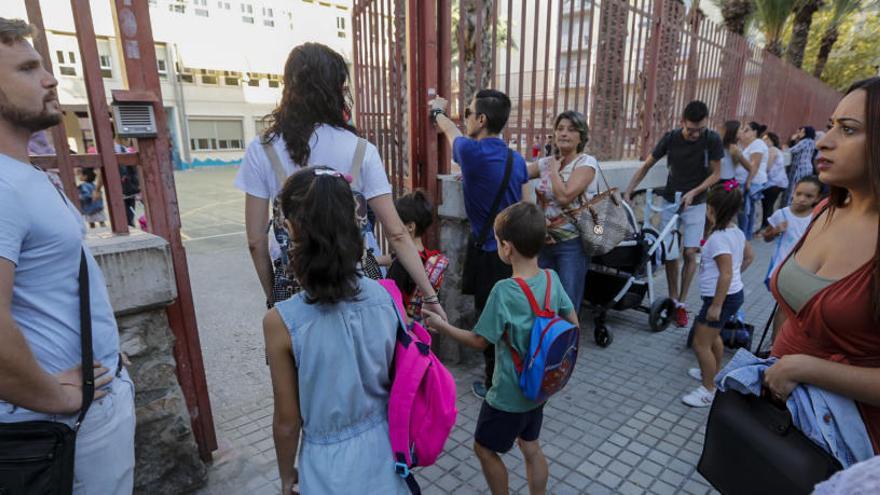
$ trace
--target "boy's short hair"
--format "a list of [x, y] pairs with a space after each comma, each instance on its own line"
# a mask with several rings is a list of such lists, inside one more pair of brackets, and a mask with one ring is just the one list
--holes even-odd
[[486, 116], [488, 122], [487, 129], [491, 134], [498, 134], [503, 130], [509, 118], [511, 107], [511, 101], [507, 95], [500, 91], [492, 89], [484, 89], [477, 92], [475, 96], [475, 111], [477, 115], [481, 114]]
[[497, 215], [494, 225], [495, 233], [499, 240], [510, 242], [518, 253], [528, 258], [537, 257], [546, 240], [546, 223], [543, 211], [536, 204], [521, 201], [506, 208]]
[[703, 102], [699, 100], [694, 100], [687, 104], [683, 112], [683, 116], [684, 120], [695, 123], [699, 122], [708, 117], [709, 111], [707, 105]]

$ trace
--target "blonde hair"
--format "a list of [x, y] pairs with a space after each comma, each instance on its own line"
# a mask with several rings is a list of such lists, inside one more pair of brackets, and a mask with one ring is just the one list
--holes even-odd
[[34, 34], [34, 28], [24, 20], [18, 19], [12, 19], [0, 18], [0, 42], [6, 45], [10, 45], [24, 40]]

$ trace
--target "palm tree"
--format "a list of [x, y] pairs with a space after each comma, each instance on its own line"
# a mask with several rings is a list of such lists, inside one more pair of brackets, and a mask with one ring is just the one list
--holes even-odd
[[808, 39], [814, 14], [823, 6], [824, 0], [799, 0], [794, 15], [791, 38], [786, 51], [786, 59], [792, 64], [799, 68], [802, 66], [804, 54]]
[[728, 30], [741, 36], [745, 36], [746, 27], [749, 16], [754, 12], [755, 6], [752, 0], [716, 0], [716, 4], [720, 7], [725, 26]]
[[814, 77], [820, 77], [823, 72], [831, 51], [839, 36], [839, 29], [842, 23], [849, 15], [863, 7], [864, 0], [832, 0], [831, 6], [831, 18], [823, 33], [813, 72]]
[[782, 57], [782, 36], [787, 23], [793, 13], [793, 9], [796, 4], [797, 0], [756, 0], [755, 20], [765, 39], [765, 49], [778, 57]]

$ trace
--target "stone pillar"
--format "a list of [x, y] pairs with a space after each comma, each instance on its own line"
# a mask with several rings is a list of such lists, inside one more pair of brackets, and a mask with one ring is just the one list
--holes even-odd
[[153, 235], [133, 230], [131, 234], [115, 236], [102, 234], [89, 236], [88, 243], [103, 273], [119, 328], [121, 348], [131, 361], [129, 371], [135, 386], [135, 401], [137, 420], [135, 439], [135, 493], [180, 493], [189, 491], [203, 484], [207, 478], [207, 468], [199, 457], [183, 395], [176, 377], [176, 365], [173, 355], [174, 338], [164, 308], [177, 297], [169, 246], [165, 240]]

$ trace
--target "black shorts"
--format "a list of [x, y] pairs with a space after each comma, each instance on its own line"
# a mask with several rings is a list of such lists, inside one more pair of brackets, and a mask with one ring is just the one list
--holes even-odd
[[543, 405], [533, 410], [521, 413], [510, 413], [494, 408], [484, 401], [479, 414], [475, 434], [475, 439], [481, 446], [498, 453], [505, 453], [513, 447], [515, 441], [518, 437], [524, 441], [533, 441], [538, 440], [543, 420]]

